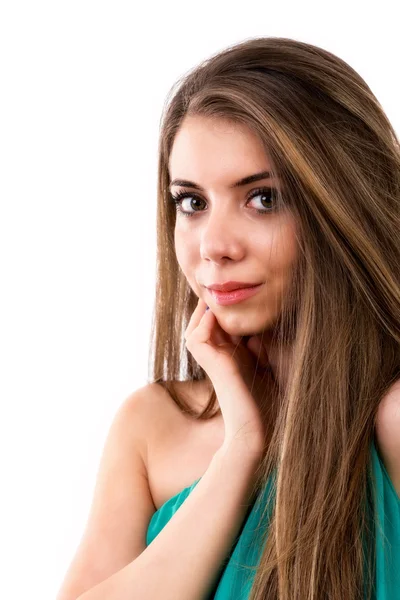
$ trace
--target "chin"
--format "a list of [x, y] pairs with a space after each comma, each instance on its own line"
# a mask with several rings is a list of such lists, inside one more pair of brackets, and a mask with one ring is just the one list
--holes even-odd
[[255, 319], [248, 319], [234, 315], [228, 315], [226, 314], [222, 316], [214, 313], [219, 324], [224, 331], [231, 336], [238, 336], [249, 337], [261, 334], [263, 330], [269, 326], [269, 324], [257, 323]]

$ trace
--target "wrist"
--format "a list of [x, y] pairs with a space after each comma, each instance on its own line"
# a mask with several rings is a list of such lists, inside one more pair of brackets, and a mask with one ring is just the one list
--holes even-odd
[[263, 442], [258, 439], [252, 439], [244, 437], [240, 438], [226, 439], [218, 450], [216, 454], [220, 460], [227, 462], [231, 461], [234, 463], [252, 468], [258, 465], [262, 459], [263, 455]]

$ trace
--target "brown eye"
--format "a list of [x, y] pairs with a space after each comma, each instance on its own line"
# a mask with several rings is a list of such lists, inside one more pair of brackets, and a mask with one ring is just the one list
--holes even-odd
[[194, 194], [190, 192], [180, 192], [175, 195], [170, 195], [171, 199], [175, 204], [177, 212], [181, 213], [185, 216], [193, 216], [197, 212], [201, 212], [198, 210], [194, 210], [194, 212], [188, 212], [182, 209], [182, 203], [185, 198], [190, 198], [193, 200], [187, 203], [192, 208], [200, 203], [205, 202], [201, 198]]
[[[175, 195], [170, 194], [170, 198], [176, 207], [176, 211], [185, 216], [192, 217], [195, 213], [202, 212], [201, 208], [201, 204], [205, 201], [194, 193], [181, 191]], [[259, 214], [266, 214], [274, 210], [275, 206], [270, 204], [274, 204], [276, 197], [276, 188], [264, 187], [252, 191], [250, 195], [249, 200], [257, 197], [261, 197], [261, 201], [264, 208], [255, 210]], [[192, 200], [186, 204], [194, 210], [192, 211], [183, 210], [182, 206], [184, 198], [189, 198]], [[195, 206], [199, 207], [200, 202], [200, 208], [196, 210]]]
[[265, 207], [262, 209], [256, 209], [257, 213], [261, 214], [265, 214], [272, 211], [274, 208], [274, 203], [276, 199], [276, 188], [269, 188], [265, 187], [257, 190], [253, 190], [251, 193], [250, 199], [261, 197], [261, 206]]

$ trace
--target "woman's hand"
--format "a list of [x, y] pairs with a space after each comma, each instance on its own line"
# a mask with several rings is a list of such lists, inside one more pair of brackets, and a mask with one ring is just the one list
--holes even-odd
[[266, 391], [274, 385], [267, 354], [258, 336], [245, 337], [239, 336], [231, 336], [222, 329], [211, 309], [207, 310], [206, 302], [199, 298], [198, 304], [192, 315], [185, 333], [186, 346], [195, 359], [208, 375], [215, 389], [225, 426], [225, 435], [224, 446], [229, 447], [233, 441], [245, 442], [243, 449], [248, 448], [252, 454], [262, 452], [267, 424], [263, 422], [260, 410], [260, 404], [265, 398]]

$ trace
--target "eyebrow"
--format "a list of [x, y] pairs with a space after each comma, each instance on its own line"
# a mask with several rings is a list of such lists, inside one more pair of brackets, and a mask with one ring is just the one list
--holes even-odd
[[[264, 179], [272, 177], [271, 172], [267, 171], [263, 171], [258, 173], [244, 177], [230, 186], [229, 185], [230, 189], [239, 187]], [[196, 189], [200, 191], [204, 191], [204, 188], [193, 182], [187, 180], [179, 179], [174, 179], [169, 186], [170, 188], [175, 185], [178, 186], [190, 187]]]

